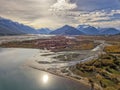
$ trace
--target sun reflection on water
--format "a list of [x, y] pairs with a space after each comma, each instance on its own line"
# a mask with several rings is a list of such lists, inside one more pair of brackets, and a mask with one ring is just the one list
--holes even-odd
[[47, 74], [45, 75], [43, 75], [42, 79], [44, 84], [48, 83], [49, 77]]

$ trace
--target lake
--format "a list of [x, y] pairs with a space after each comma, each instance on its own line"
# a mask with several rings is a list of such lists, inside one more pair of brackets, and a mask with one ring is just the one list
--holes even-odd
[[90, 89], [83, 85], [79, 83], [72, 80], [71, 80], [61, 77], [45, 72], [38, 70], [33, 69], [29, 67], [26, 65], [27, 61], [32, 60], [30, 59], [40, 51], [36, 49], [26, 49], [8, 48], [0, 48], [0, 90], [90, 90]]

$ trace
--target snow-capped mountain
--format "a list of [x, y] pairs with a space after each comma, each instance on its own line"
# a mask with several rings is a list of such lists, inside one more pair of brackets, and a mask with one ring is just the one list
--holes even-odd
[[61, 35], [83, 35], [84, 33], [71, 26], [67, 25], [64, 26], [56, 30], [51, 32], [50, 34]]
[[78, 30], [86, 34], [87, 35], [99, 35], [99, 30], [96, 28], [92, 26], [88, 25], [79, 25], [77, 28]]
[[48, 34], [52, 31], [48, 28], [42, 28], [37, 30], [38, 34]]
[[37, 32], [35, 29], [25, 25], [21, 24], [17, 22], [14, 22], [11, 20], [3, 18], [0, 17], [0, 35], [10, 35], [23, 34], [36, 34]]
[[120, 30], [118, 30], [115, 28], [102, 28], [98, 27], [100, 28], [95, 28], [94, 26], [86, 25], [79, 25], [77, 28], [78, 30], [84, 33], [86, 34], [84, 35], [115, 35], [120, 33]]

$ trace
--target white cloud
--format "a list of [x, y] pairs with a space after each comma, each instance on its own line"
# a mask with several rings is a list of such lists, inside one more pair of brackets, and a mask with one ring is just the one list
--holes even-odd
[[120, 14], [120, 10], [111, 10], [111, 15], [118, 14]]
[[54, 28], [59, 27], [65, 24], [67, 24], [75, 26], [81, 24], [88, 24], [97, 26], [101, 25], [102, 26], [107, 26], [109, 25], [118, 27], [120, 24], [120, 4], [119, 0], [0, 0], [0, 16], [14, 20], [25, 24], [30, 25], [36, 28], [47, 27]]
[[[110, 11], [106, 10], [100, 10], [102, 11], [98, 10], [100, 11], [85, 12], [78, 14], [80, 15], [76, 14], [76, 16], [74, 18], [76, 21], [77, 19], [80, 24], [88, 24], [96, 26], [100, 26], [104, 27], [108, 26], [112, 27], [116, 27], [120, 28], [119, 24], [120, 26], [120, 10], [108, 10]], [[118, 16], [113, 16], [116, 15]]]
[[68, 0], [57, 0], [57, 2], [51, 6], [50, 10], [53, 11], [59, 11], [72, 10], [76, 8], [77, 8], [77, 7], [76, 3], [70, 3], [70, 1]]

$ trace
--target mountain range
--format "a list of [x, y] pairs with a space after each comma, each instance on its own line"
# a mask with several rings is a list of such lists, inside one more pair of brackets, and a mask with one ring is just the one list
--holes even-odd
[[75, 28], [68, 25], [66, 25], [62, 27], [51, 32], [50, 34], [61, 35], [115, 35], [120, 34], [120, 30], [118, 30], [115, 28], [98, 28], [88, 25], [79, 25], [79, 26]]
[[84, 33], [86, 34], [84, 35], [115, 35], [120, 33], [120, 30], [118, 30], [115, 28], [99, 28], [101, 27], [97, 28], [89, 25], [79, 25], [77, 28], [78, 30]]
[[84, 33], [71, 26], [67, 25], [64, 26], [58, 29], [51, 32], [50, 34], [61, 35], [83, 35]]
[[97, 28], [93, 26], [87, 25], [79, 25], [78, 27], [74, 27], [67, 25], [65, 25], [55, 30], [50, 30], [49, 28], [45, 28], [35, 29], [29, 26], [15, 22], [11, 20], [0, 17], [0, 35], [13, 35], [28, 34], [47, 34], [62, 35], [115, 35], [120, 34], [120, 30], [119, 30], [115, 28]]
[[8, 19], [0, 18], [0, 35], [12, 35], [25, 34], [37, 34], [37, 32], [34, 28], [21, 24], [17, 22], [14, 22]]

